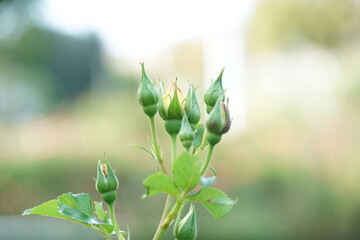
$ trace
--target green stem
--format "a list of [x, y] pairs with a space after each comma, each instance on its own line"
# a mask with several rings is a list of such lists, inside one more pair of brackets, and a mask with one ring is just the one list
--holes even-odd
[[157, 233], [161, 231], [161, 224], [162, 222], [165, 218], [169, 212], [170, 208], [171, 208], [171, 204], [173, 197], [169, 194], [168, 193], [167, 197], [163, 211], [162, 216], [158, 225], [156, 232]]
[[152, 138], [155, 150], [156, 157], [158, 161], [162, 173], [167, 174], [166, 168], [164, 164], [164, 162], [161, 155], [160, 149], [157, 138], [156, 129], [155, 120], [153, 115], [152, 117], [148, 117], [150, 118], [150, 122]]
[[[159, 237], [161, 237], [163, 233], [161, 233], [162, 231], [162, 223], [168, 214], [170, 210], [172, 201], [173, 201], [173, 197], [169, 194], [168, 193], [167, 197], [162, 215], [161, 219], [158, 226], [155, 234], [154, 239], [160, 239]], [[177, 135], [171, 135], [172, 147], [172, 156], [171, 167], [176, 159], [177, 153]], [[155, 237], [159, 234], [161, 234], [161, 236], [159, 236], [156, 238]]]
[[203, 164], [201, 169], [200, 170], [200, 176], [204, 175], [205, 172], [209, 164], [213, 153], [214, 147], [214, 145], [209, 145], [209, 147], [205, 163]]
[[206, 133], [205, 131], [204, 136], [205, 136], [203, 140], [202, 145], [195, 151], [194, 155], [198, 155], [207, 147], [208, 143], [206, 139]]
[[172, 147], [172, 160], [171, 164], [172, 166], [177, 157], [177, 135], [171, 135]]
[[159, 227], [156, 232], [153, 238], [153, 240], [158, 240], [162, 239], [163, 236], [167, 229], [170, 225], [171, 223], [177, 215], [182, 206], [184, 202], [184, 199], [186, 195], [186, 192], [183, 192], [180, 196], [180, 197], [176, 202], [171, 210], [164, 220], [159, 224]]
[[110, 212], [110, 216], [112, 224], [114, 227], [114, 229], [118, 238], [118, 240], [125, 240], [125, 239], [120, 232], [119, 229], [116, 219], [115, 214], [114, 207], [114, 203], [110, 204], [108, 204], [109, 212]]

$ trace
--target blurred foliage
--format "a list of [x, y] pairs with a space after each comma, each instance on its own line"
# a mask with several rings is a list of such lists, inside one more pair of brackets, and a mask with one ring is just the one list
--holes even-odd
[[248, 40], [249, 44], [253, 49], [276, 48], [290, 48], [308, 42], [323, 47], [332, 48], [336, 48], [344, 43], [353, 41], [359, 38], [360, 34], [360, 3], [356, 0], [289, 0], [285, 1], [281, 0], [260, 0], [254, 16], [249, 27], [249, 35]]
[[[2, 74], [10, 82], [23, 81], [37, 90], [38, 95], [42, 96], [42, 100], [47, 102], [47, 107], [53, 107], [65, 101], [71, 101], [80, 94], [90, 89], [99, 76], [102, 68], [100, 59], [101, 53], [99, 41], [94, 35], [78, 38], [65, 35], [49, 30], [36, 27], [30, 27], [24, 32], [19, 40], [13, 43], [11, 47], [0, 49], [0, 62], [6, 67], [1, 68]], [[17, 72], [21, 72], [23, 76], [18, 76]]]

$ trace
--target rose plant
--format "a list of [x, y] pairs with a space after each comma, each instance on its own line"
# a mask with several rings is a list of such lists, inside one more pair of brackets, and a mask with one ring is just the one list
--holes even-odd
[[[145, 72], [144, 64], [142, 62], [142, 75], [137, 94], [138, 100], [149, 119], [151, 136], [149, 140], [149, 149], [139, 145], [134, 146], [147, 152], [155, 159], [156, 172], [142, 180], [146, 191], [143, 198], [162, 193], [167, 195], [163, 211], [157, 228], [154, 233], [153, 240], [162, 239], [169, 226], [173, 224], [173, 232], [175, 240], [195, 240], [197, 235], [196, 203], [200, 203], [216, 218], [221, 218], [230, 212], [235, 202], [226, 195], [222, 190], [210, 187], [216, 182], [216, 170], [209, 166], [215, 146], [221, 141], [222, 135], [229, 131], [231, 123], [228, 106], [228, 99], [225, 103], [225, 92], [222, 85], [223, 68], [218, 77], [205, 92], [204, 99], [207, 115], [205, 123], [200, 123], [201, 115], [200, 109], [196, 95], [196, 88], [190, 84], [185, 97], [175, 81], [165, 94], [162, 82], [159, 88], [150, 80]], [[40, 215], [60, 218], [82, 224], [95, 230], [108, 240], [114, 235], [119, 240], [130, 239], [130, 231], [120, 231], [115, 214], [115, 205], [119, 183], [114, 170], [106, 159], [99, 159], [97, 166], [96, 190], [101, 194], [102, 202], [93, 202], [91, 196], [85, 193], [76, 194], [70, 193], [63, 194], [54, 199], [33, 208], [25, 210], [23, 215]], [[164, 121], [164, 126], [171, 139], [171, 155], [170, 160], [163, 156], [163, 152], [158, 140], [155, 119], [157, 112]], [[183, 151], [178, 151], [178, 138], [183, 146]], [[213, 175], [209, 177], [204, 176], [209, 169]], [[189, 206], [188, 211], [183, 218], [185, 207]], [[204, 160], [202, 160], [202, 153], [207, 149]], [[104, 209], [103, 202], [107, 205], [107, 210]]]

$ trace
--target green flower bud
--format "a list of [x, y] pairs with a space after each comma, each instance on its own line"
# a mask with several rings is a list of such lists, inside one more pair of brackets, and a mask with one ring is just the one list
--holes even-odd
[[116, 191], [118, 187], [119, 183], [114, 171], [108, 161], [105, 161], [100, 159], [98, 160], [97, 171], [96, 188], [99, 193], [101, 193], [102, 198], [108, 205], [116, 201], [117, 195]]
[[176, 135], [179, 133], [181, 126], [181, 122], [184, 110], [183, 105], [184, 99], [183, 95], [181, 91], [177, 86], [176, 80], [170, 87], [167, 93], [164, 96], [162, 83], [160, 87], [160, 91], [162, 96], [159, 101], [159, 113], [161, 117], [165, 120], [165, 128], [167, 132], [171, 135]]
[[186, 149], [189, 149], [191, 147], [193, 140], [195, 136], [194, 130], [192, 128], [188, 120], [187, 114], [185, 112], [182, 121], [181, 128], [179, 133], [179, 137], [183, 145]]
[[221, 139], [221, 136], [225, 133], [229, 131], [231, 123], [228, 107], [225, 104], [222, 99], [222, 96], [220, 96], [213, 109], [208, 116], [206, 122], [206, 126], [208, 131], [207, 134], [207, 140], [210, 145], [214, 145], [218, 143]]
[[207, 106], [206, 105], [206, 110], [208, 114], [209, 114], [215, 105], [218, 99], [223, 93], [224, 92], [222, 84], [222, 77], [224, 70], [224, 68], [223, 68], [220, 73], [218, 77], [209, 87], [205, 93], [204, 98], [204, 100]]
[[144, 63], [141, 63], [142, 69], [142, 76], [138, 90], [137, 94], [139, 102], [143, 107], [143, 112], [150, 117], [155, 115], [158, 109], [157, 103], [159, 102], [159, 94], [158, 90], [152, 81], [150, 81], [145, 72]]
[[187, 93], [185, 101], [185, 111], [188, 116], [188, 119], [190, 123], [194, 126], [195, 125], [200, 121], [200, 117], [201, 115], [200, 110], [196, 97], [195, 90], [193, 85], [191, 85], [188, 90]]
[[175, 227], [175, 232], [174, 230], [176, 240], [195, 240], [197, 235], [197, 233], [196, 212], [194, 207], [193, 204], [192, 204], [187, 214]]

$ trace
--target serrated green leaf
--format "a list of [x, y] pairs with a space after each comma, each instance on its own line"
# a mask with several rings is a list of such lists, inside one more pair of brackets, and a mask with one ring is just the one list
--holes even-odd
[[54, 199], [29, 209], [27, 209], [21, 214], [24, 215], [37, 215], [53, 217], [60, 218], [68, 220], [71, 220], [58, 212], [58, 206], [57, 201], [58, 200]]
[[96, 226], [101, 229], [102, 229], [105, 234], [108, 235], [114, 234], [113, 231], [114, 228], [112, 224], [110, 224], [106, 218], [106, 222], [101, 219], [103, 222], [99, 221], [95, 218], [95, 214], [91, 197], [89, 194], [82, 193], [78, 194], [67, 193], [59, 196], [58, 199], [59, 212], [69, 218], [76, 221], [87, 224]]
[[148, 197], [159, 193], [165, 193], [170, 194], [176, 196], [179, 194], [179, 190], [173, 182], [169, 176], [161, 173], [157, 173], [150, 176], [149, 176], [143, 181], [143, 185], [145, 186], [147, 191], [144, 197]]
[[195, 127], [197, 128], [195, 132], [195, 136], [193, 142], [193, 151], [195, 152], [201, 145], [203, 141], [204, 131], [204, 125], [202, 124]]
[[174, 162], [173, 167], [173, 175], [174, 183], [178, 186], [183, 190], [185, 191], [189, 191], [195, 187], [200, 181], [200, 172], [199, 174], [200, 160], [198, 156], [196, 156], [192, 155], [186, 152], [185, 152], [179, 156]]
[[78, 194], [67, 193], [59, 196], [58, 199], [59, 212], [67, 217], [75, 220], [81, 222], [87, 223], [92, 225], [96, 224], [100, 223], [95, 219], [93, 206], [91, 198], [89, 194], [82, 193]]
[[204, 205], [211, 214], [216, 218], [221, 218], [223, 217], [230, 212], [233, 206], [236, 202], [236, 201], [231, 200], [222, 190], [213, 188], [202, 188], [197, 194], [190, 196], [186, 198], [193, 201], [197, 201]]
[[[59, 212], [58, 199], [54, 199], [39, 205], [30, 209], [25, 210], [22, 215], [36, 215], [52, 217], [58, 218], [71, 221], [82, 224], [95, 230], [106, 237], [110, 234], [108, 232], [104, 232], [100, 229], [106, 230], [104, 229], [109, 229], [111, 226], [113, 229], [113, 226], [109, 224], [105, 224], [99, 223], [95, 225], [91, 225], [91, 224], [75, 220]], [[93, 227], [98, 227], [102, 229], [95, 228]]]

